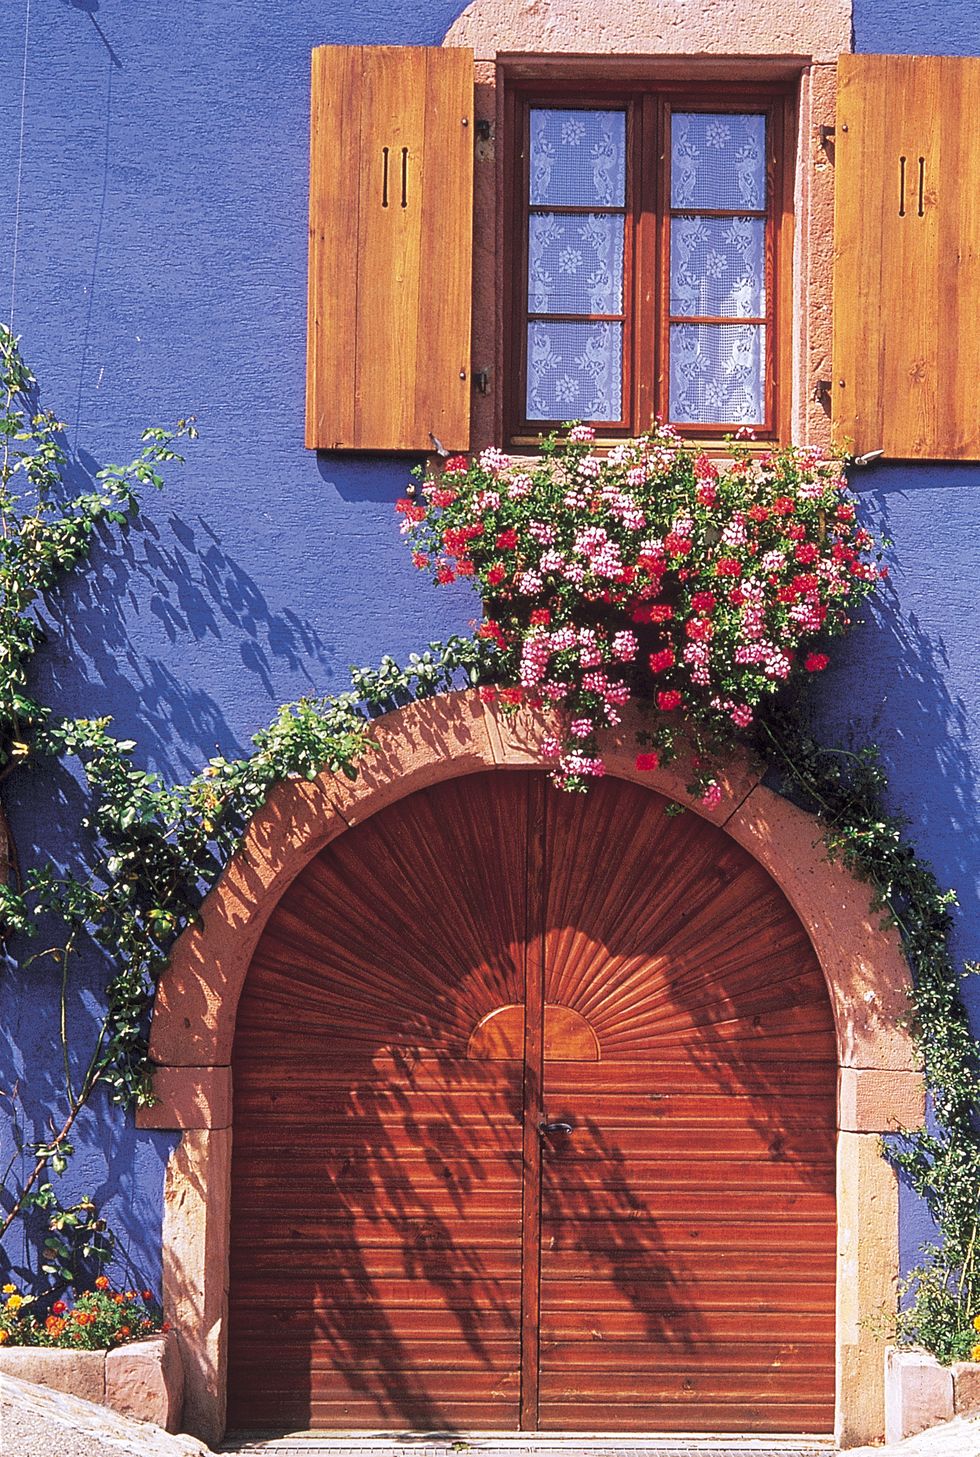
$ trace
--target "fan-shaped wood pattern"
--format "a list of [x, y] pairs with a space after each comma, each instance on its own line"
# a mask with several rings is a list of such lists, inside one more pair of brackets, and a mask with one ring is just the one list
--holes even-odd
[[240, 1426], [825, 1430], [833, 1419], [834, 1051], [829, 1003], [809, 942], [774, 882], [721, 832], [691, 814], [671, 819], [651, 792], [605, 780], [585, 799], [551, 792], [540, 774], [508, 773], [459, 779], [405, 799], [332, 843], [292, 885], [266, 928], [244, 987], [235, 1042], [229, 1420]]

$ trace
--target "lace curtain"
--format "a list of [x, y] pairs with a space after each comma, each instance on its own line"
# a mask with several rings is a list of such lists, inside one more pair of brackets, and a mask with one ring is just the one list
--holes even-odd
[[[532, 314], [621, 315], [623, 311], [624, 214], [591, 210], [626, 206], [626, 120], [625, 111], [535, 108], [530, 111], [530, 204], [534, 209], [529, 218], [528, 312]], [[529, 420], [619, 420], [622, 410], [622, 323], [536, 319], [528, 323], [526, 411]], [[576, 207], [576, 214], [546, 210], [551, 207]]]
[[[765, 324], [736, 322], [765, 316], [765, 218], [739, 215], [739, 209], [763, 210], [766, 206], [766, 117], [758, 114], [674, 112], [671, 118], [671, 207], [686, 212], [670, 220], [670, 312], [674, 319], [669, 330], [669, 416], [678, 424], [758, 425], [765, 419]], [[677, 316], [729, 318], [733, 323], [677, 323]], [[728, 216], [704, 216], [701, 209]]]

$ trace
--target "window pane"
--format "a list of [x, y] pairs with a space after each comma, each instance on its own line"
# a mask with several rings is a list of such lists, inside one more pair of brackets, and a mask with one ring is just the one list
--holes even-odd
[[526, 417], [530, 420], [552, 420], [619, 421], [622, 412], [622, 325], [615, 323], [535, 322], [528, 324]]
[[759, 316], [765, 314], [764, 219], [739, 217], [721, 218], [677, 217], [671, 220], [670, 311], [674, 315]]
[[626, 117], [624, 111], [536, 108], [530, 111], [530, 204], [590, 206], [623, 206], [625, 202]]
[[623, 218], [617, 215], [597, 214], [582, 216], [542, 213], [531, 215], [529, 226], [529, 257], [528, 310], [533, 313], [622, 313], [623, 285]]
[[765, 379], [765, 325], [708, 325], [672, 324], [670, 328], [670, 420], [675, 423], [754, 425], [764, 423]]
[[672, 114], [671, 181], [671, 206], [685, 209], [764, 209], [766, 205], [766, 117], [755, 114], [694, 113], [676, 112]]

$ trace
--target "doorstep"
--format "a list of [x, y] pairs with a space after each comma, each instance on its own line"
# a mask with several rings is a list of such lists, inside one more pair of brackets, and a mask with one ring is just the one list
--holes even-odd
[[217, 1451], [238, 1457], [338, 1457], [498, 1457], [611, 1457], [837, 1457], [833, 1438], [804, 1435], [654, 1434], [595, 1433], [570, 1435], [533, 1433], [366, 1433], [362, 1431], [347, 1433], [306, 1431], [274, 1436], [264, 1433], [230, 1433]]

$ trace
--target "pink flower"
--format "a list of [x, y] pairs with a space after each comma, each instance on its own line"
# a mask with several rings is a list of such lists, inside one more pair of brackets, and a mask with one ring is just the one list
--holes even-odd
[[713, 809], [718, 807], [722, 800], [722, 790], [718, 782], [713, 780], [705, 788], [700, 797], [701, 803], [707, 808]]
[[479, 458], [479, 465], [485, 470], [494, 475], [500, 474], [510, 463], [507, 455], [494, 446], [483, 451]]
[[595, 438], [595, 431], [593, 427], [585, 424], [577, 424], [570, 430], [568, 438], [570, 443], [591, 443]]
[[589, 736], [593, 731], [593, 725], [589, 719], [577, 719], [572, 721], [569, 727], [569, 731], [573, 737], [583, 739]]
[[753, 716], [753, 711], [748, 705], [742, 704], [735, 704], [730, 711], [730, 717], [737, 727], [746, 727], [752, 722]]
[[616, 633], [613, 637], [611, 646], [614, 657], [621, 661], [632, 661], [635, 657], [638, 650], [638, 641], [635, 634], [627, 629]]

